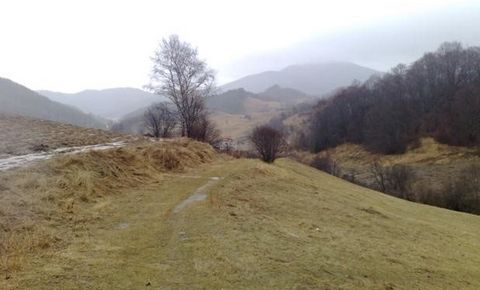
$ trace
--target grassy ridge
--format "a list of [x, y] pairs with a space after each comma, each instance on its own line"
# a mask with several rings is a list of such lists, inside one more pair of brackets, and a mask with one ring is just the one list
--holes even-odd
[[[477, 266], [480, 261], [479, 245], [480, 235], [477, 230], [480, 220], [477, 216], [462, 214], [407, 202], [359, 187], [291, 161], [283, 160], [273, 167], [252, 161], [233, 162], [230, 166], [242, 169], [229, 176], [217, 190], [210, 195], [210, 203], [192, 209], [187, 220], [180, 227], [192, 236], [191, 240], [177, 246], [176, 252], [185, 254], [183, 262], [169, 274], [174, 275], [179, 268], [186, 267], [195, 277], [181, 276], [190, 281], [213, 288], [332, 289], [478, 289], [480, 285], [480, 270]], [[190, 223], [200, 219], [201, 223]], [[198, 269], [197, 262], [204, 267]]]
[[35, 119], [18, 115], [13, 115], [0, 113], [0, 157], [3, 155], [19, 155], [34, 152], [36, 147], [43, 144], [46, 149], [54, 149], [62, 147], [82, 146], [89, 145], [112, 142], [122, 140], [126, 141], [133, 139], [132, 137], [98, 129], [77, 127], [78, 126], [45, 120]]
[[[12, 288], [29, 289], [61, 288], [66, 289], [90, 288], [99, 289], [137, 289], [149, 285], [154, 289], [189, 289], [194, 288], [221, 289], [480, 289], [479, 217], [408, 202], [351, 184], [290, 160], [280, 160], [274, 165], [267, 165], [255, 160], [227, 160], [217, 157], [206, 147], [194, 144], [186, 146], [189, 161], [183, 170], [168, 170], [162, 165], [150, 182], [134, 181], [112, 190], [115, 194], [93, 194], [85, 202], [78, 195], [72, 206], [73, 214], [67, 215], [76, 222], [69, 222], [59, 219], [44, 226], [50, 230], [66, 231], [65, 223], [74, 229], [60, 247], [34, 251], [25, 256], [24, 265], [9, 283]], [[116, 151], [109, 156], [114, 165], [131, 164], [134, 169], [121, 166], [106, 175], [120, 182], [152, 166], [156, 157], [145, 163], [131, 162], [128, 152]], [[194, 203], [177, 214], [172, 212], [173, 208], [214, 176], [223, 178], [208, 190], [207, 200]], [[71, 172], [80, 172], [84, 169], [101, 175], [91, 177], [96, 183], [103, 176], [102, 155], [94, 158], [100, 165], [84, 167], [72, 161], [65, 168], [76, 168]], [[86, 189], [81, 186], [65, 191], [82, 193]], [[130, 153], [142, 152], [142, 148], [131, 147]], [[180, 143], [170, 149], [184, 146]], [[179, 151], [172, 156], [182, 156]]]
[[215, 157], [213, 149], [208, 145], [181, 139], [173, 141], [145, 142], [132, 143], [126, 147], [110, 150], [89, 152], [81, 154], [62, 156], [31, 167], [12, 171], [0, 172], [0, 274], [0, 281], [6, 283], [6, 289], [15, 288], [19, 278], [17, 274], [30, 264], [36, 264], [38, 257], [54, 253], [68, 245], [78, 237], [88, 233], [88, 228], [96, 223], [103, 213], [102, 203], [109, 199], [115, 200], [121, 193], [141, 185], [160, 184], [168, 178], [168, 173], [181, 172], [187, 168], [209, 162]]

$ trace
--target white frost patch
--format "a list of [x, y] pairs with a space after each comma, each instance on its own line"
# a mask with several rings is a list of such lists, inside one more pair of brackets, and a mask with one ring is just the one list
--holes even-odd
[[33, 162], [49, 159], [57, 155], [64, 154], [76, 154], [91, 151], [97, 151], [110, 149], [120, 147], [125, 145], [125, 142], [121, 141], [117, 142], [83, 146], [58, 148], [47, 152], [32, 153], [24, 155], [16, 156], [9, 157], [0, 159], [0, 171], [3, 171], [15, 168], [27, 166]]

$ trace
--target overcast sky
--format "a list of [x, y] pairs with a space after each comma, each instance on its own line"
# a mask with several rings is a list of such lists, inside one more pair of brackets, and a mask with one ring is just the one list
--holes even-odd
[[201, 55], [217, 73], [219, 84], [247, 74], [279, 68], [296, 63], [328, 61], [350, 61], [384, 71], [398, 62], [409, 63], [425, 51], [434, 49], [443, 41], [459, 40], [468, 45], [480, 45], [480, 1], [416, 0], [390, 1], [386, 0], [284, 1], [239, 0], [233, 1], [150, 1], [146, 0], [118, 1], [85, 0], [79, 1], [30, 0], [1, 0], [0, 5], [0, 77], [6, 77], [34, 89], [46, 89], [65, 92], [125, 86], [141, 87], [149, 81], [150, 57], [162, 38], [174, 33], [198, 47]]

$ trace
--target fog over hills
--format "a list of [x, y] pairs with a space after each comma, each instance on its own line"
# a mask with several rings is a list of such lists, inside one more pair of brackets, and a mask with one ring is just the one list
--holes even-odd
[[[234, 80], [246, 75], [252, 74], [260, 71], [279, 70], [293, 63], [318, 63], [338, 60], [351, 62], [385, 72], [399, 63], [409, 64], [419, 58], [427, 51], [431, 51], [437, 48], [439, 44], [445, 41], [459, 41], [466, 45], [480, 45], [480, 24], [479, 1], [456, 1], [454, 5], [447, 5], [438, 1], [433, 5], [429, 5], [427, 10], [410, 11], [397, 17], [389, 17], [383, 14], [381, 21], [364, 21], [357, 25], [350, 25], [334, 31], [328, 30], [324, 33], [312, 34], [299, 41], [292, 42], [283, 47], [256, 51], [234, 60], [226, 67], [222, 71], [227, 80]], [[404, 1], [394, 10], [408, 9], [409, 5]], [[377, 6], [367, 12], [381, 13], [382, 8]], [[415, 5], [426, 5], [424, 1], [416, 1]], [[355, 8], [357, 15], [363, 15], [357, 12], [367, 6]], [[391, 1], [385, 1], [385, 5], [396, 5]], [[354, 4], [361, 6], [366, 3], [359, 2]], [[345, 18], [343, 22], [347, 22], [353, 18]], [[344, 7], [345, 11], [354, 8], [350, 7]], [[314, 23], [319, 23], [320, 19]]]
[[241, 88], [256, 93], [262, 92], [275, 85], [279, 85], [280, 87], [289, 88], [301, 91], [311, 95], [319, 96], [327, 93], [337, 88], [351, 84], [353, 80], [363, 81], [367, 80], [370, 76], [381, 72], [349, 62], [326, 62], [324, 63], [314, 63], [289, 66], [279, 71], [268, 71], [256, 74], [246, 76], [235, 81], [226, 84], [221, 87], [224, 91]]
[[89, 114], [86, 114], [75, 108], [51, 100], [27, 88], [8, 79], [0, 78], [0, 113], [16, 114], [24, 116], [66, 123], [85, 127], [106, 128], [106, 121]]
[[108, 119], [117, 120], [129, 113], [138, 109], [146, 107], [153, 103], [165, 100], [164, 98], [142, 90], [141, 89], [125, 87], [127, 88], [115, 88], [100, 90], [86, 90], [76, 93], [71, 94], [41, 90], [40, 93], [55, 101], [74, 106], [86, 112], [94, 114]]

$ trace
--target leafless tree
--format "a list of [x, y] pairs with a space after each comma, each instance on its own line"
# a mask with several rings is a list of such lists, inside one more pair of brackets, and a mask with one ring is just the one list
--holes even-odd
[[340, 172], [341, 172], [338, 164], [331, 156], [328, 151], [326, 154], [322, 155], [317, 155], [312, 161], [310, 165], [315, 168], [328, 173], [335, 176], [340, 176]]
[[445, 198], [446, 207], [453, 210], [480, 214], [480, 164], [473, 164], [462, 170], [461, 174], [457, 180], [451, 184], [449, 186], [444, 194]]
[[180, 119], [182, 136], [193, 137], [194, 132], [194, 128], [199, 119], [205, 114], [204, 97], [211, 95], [214, 89], [214, 74], [212, 70], [208, 68], [207, 63], [199, 58], [197, 49], [192, 47], [189, 43], [181, 41], [177, 35], [172, 35], [167, 39], [163, 39], [159, 48], [152, 59], [154, 63], [149, 88], [158, 94], [168, 97], [177, 108]]
[[260, 156], [262, 160], [268, 163], [272, 163], [277, 158], [278, 154], [285, 150], [286, 146], [284, 135], [279, 131], [271, 127], [267, 126], [261, 126], [255, 128], [249, 138], [253, 146]]
[[383, 166], [380, 162], [376, 161], [371, 166], [370, 170], [374, 178], [374, 183], [377, 189], [385, 193], [409, 200], [413, 200], [413, 196], [411, 190], [411, 186], [412, 182], [415, 177], [414, 172], [411, 167], [401, 164], [396, 164], [392, 166]]
[[190, 137], [197, 140], [208, 143], [217, 149], [219, 146], [221, 141], [220, 132], [215, 126], [213, 122], [210, 120], [209, 115], [207, 111], [203, 111], [203, 112], [192, 126], [191, 133]]
[[414, 197], [412, 192], [411, 187], [412, 182], [415, 177], [414, 172], [411, 167], [401, 164], [396, 164], [386, 169], [386, 173], [387, 181], [388, 188], [387, 189], [388, 193], [393, 194], [401, 198], [409, 200], [413, 200]]
[[171, 137], [174, 130], [177, 124], [177, 114], [172, 107], [172, 106], [165, 102], [161, 103], [155, 104], [148, 108], [144, 115], [145, 124], [149, 134], [151, 134], [153, 137], [160, 138], [160, 137], [165, 138]]
[[373, 174], [375, 184], [378, 189], [382, 192], [386, 192], [387, 186], [387, 182], [386, 169], [377, 161], [376, 161], [371, 165], [370, 169], [372, 176]]
[[437, 51], [426, 54], [421, 58], [408, 66], [402, 65], [393, 68], [391, 72], [371, 79], [361, 85], [354, 84], [337, 92], [330, 98], [319, 101], [313, 109], [307, 134], [300, 144], [311, 145], [313, 151], [317, 152], [346, 143], [362, 144], [371, 152], [386, 154], [400, 154], [419, 144], [420, 137], [429, 136], [443, 143], [462, 146], [480, 146], [480, 47], [463, 48], [459, 42], [443, 43]]

